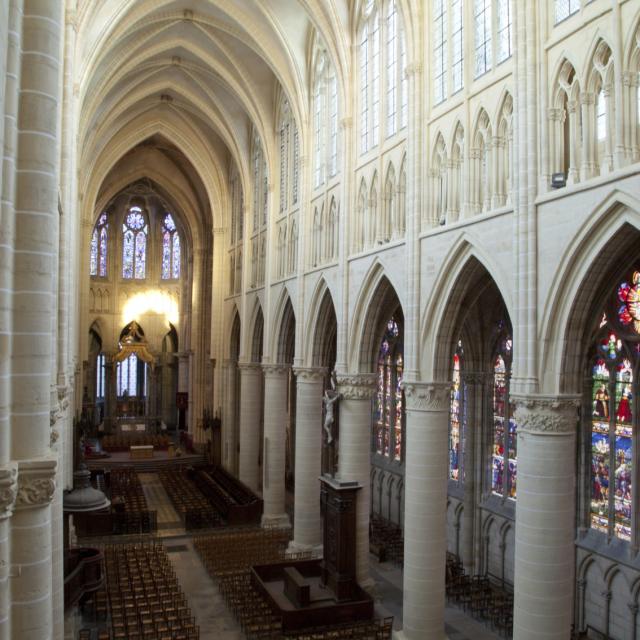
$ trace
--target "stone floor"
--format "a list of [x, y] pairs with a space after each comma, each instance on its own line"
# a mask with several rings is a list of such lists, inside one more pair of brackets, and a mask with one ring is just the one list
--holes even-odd
[[[140, 478], [149, 508], [158, 512], [158, 535], [162, 538], [179, 581], [199, 626], [201, 640], [242, 640], [244, 635], [219, 594], [216, 584], [209, 576], [193, 546], [191, 535], [186, 535], [175, 510], [155, 473], [143, 473]], [[371, 576], [377, 582], [374, 590], [376, 615], [380, 617], [394, 616], [394, 629], [402, 628], [402, 569], [391, 563], [380, 563], [371, 555]], [[499, 636], [454, 606], [445, 609], [445, 627], [449, 640], [497, 640]], [[75, 640], [78, 630], [83, 627], [97, 628], [91, 620], [84, 620], [76, 610], [65, 616], [65, 640]]]

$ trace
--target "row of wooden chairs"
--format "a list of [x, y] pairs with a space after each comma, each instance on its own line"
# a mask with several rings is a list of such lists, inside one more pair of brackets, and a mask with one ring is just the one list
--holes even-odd
[[270, 606], [252, 584], [251, 577], [249, 571], [235, 574], [228, 574], [219, 580], [219, 589], [228, 607], [240, 624], [243, 631], [248, 639], [282, 638], [282, 621], [280, 617], [273, 613]]
[[[280, 529], [226, 529], [203, 536], [194, 537], [194, 545], [211, 576], [219, 576], [246, 570], [253, 565], [273, 563], [282, 561], [290, 538], [288, 531]], [[308, 559], [311, 554], [302, 554], [301, 559]]]
[[198, 640], [199, 631], [165, 550], [161, 543], [146, 543], [106, 545], [104, 551], [111, 625], [111, 637], [115, 640]]
[[370, 525], [370, 548], [378, 557], [380, 561], [388, 560], [400, 565], [404, 565], [404, 546], [403, 533], [400, 526], [376, 514], [371, 516]]
[[116, 452], [129, 451], [130, 446], [152, 446], [156, 449], [167, 449], [171, 443], [171, 439], [168, 436], [162, 435], [139, 433], [133, 433], [126, 435], [106, 435], [102, 438], [101, 445], [104, 450], [111, 452]]
[[216, 467], [208, 467], [204, 470], [209, 477], [223, 490], [232, 498], [235, 503], [242, 505], [255, 501], [257, 498], [255, 494], [247, 488], [238, 484], [237, 480], [222, 467], [218, 466]]
[[269, 639], [300, 640], [390, 640], [392, 635], [393, 617], [376, 620], [335, 625], [325, 625], [311, 629], [284, 633], [280, 617], [273, 612], [265, 599], [252, 583], [251, 574], [247, 571], [234, 574], [227, 574], [219, 579], [219, 589], [228, 607], [240, 624], [248, 640]]
[[224, 522], [220, 514], [210, 503], [186, 473], [182, 470], [178, 472], [165, 470], [159, 473], [159, 478], [173, 505], [183, 522], [185, 529], [189, 530], [205, 528], [212, 528], [222, 526]]
[[481, 575], [470, 576], [464, 569], [458, 557], [453, 554], [447, 553], [446, 572], [446, 595], [448, 600], [460, 606], [475, 618], [488, 623], [492, 629], [508, 637], [512, 634], [513, 624], [513, 593], [506, 588], [506, 586], [491, 580], [489, 576]]
[[125, 468], [110, 471], [110, 486], [112, 505], [123, 504], [125, 512], [139, 512], [148, 511], [148, 506], [139, 477], [135, 470], [129, 466]]

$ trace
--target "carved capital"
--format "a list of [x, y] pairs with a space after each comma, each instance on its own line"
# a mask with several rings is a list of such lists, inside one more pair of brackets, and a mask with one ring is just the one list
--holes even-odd
[[291, 368], [291, 365], [285, 364], [280, 363], [278, 364], [263, 364], [262, 369], [266, 378], [269, 377], [282, 377], [287, 376]]
[[420, 382], [414, 381], [403, 381], [402, 385], [405, 395], [407, 410], [412, 411], [435, 412], [448, 412], [451, 399], [451, 383]]
[[375, 386], [376, 374], [358, 374], [350, 375], [337, 375], [337, 391], [341, 394], [342, 398], [349, 400], [363, 400], [371, 398], [375, 390]]
[[569, 396], [517, 395], [512, 394], [511, 399], [515, 404], [515, 418], [519, 432], [526, 432], [535, 434], [554, 435], [566, 435], [577, 432], [577, 412], [580, 405], [579, 397]]
[[53, 458], [39, 458], [41, 459], [18, 461], [18, 486], [16, 502], [16, 509], [23, 509], [41, 507], [45, 506], [51, 502], [56, 488], [55, 478], [57, 459]]
[[0, 520], [6, 519], [12, 515], [17, 492], [17, 469], [15, 465], [0, 468]]
[[238, 362], [238, 368], [241, 372], [241, 374], [248, 374], [253, 373], [258, 374], [262, 372], [262, 367], [260, 363], [248, 362]]
[[351, 117], [345, 117], [340, 120], [340, 125], [343, 130], [350, 129], [353, 125], [353, 118]]
[[318, 367], [302, 368], [304, 367], [295, 367], [293, 371], [298, 381], [305, 383], [318, 383], [322, 382], [327, 372], [326, 368]]

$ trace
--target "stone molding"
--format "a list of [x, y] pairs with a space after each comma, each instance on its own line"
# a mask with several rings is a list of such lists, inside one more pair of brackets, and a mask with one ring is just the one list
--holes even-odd
[[239, 370], [243, 373], [247, 373], [251, 372], [256, 373], [261, 373], [262, 369], [262, 365], [260, 363], [246, 362], [241, 362], [237, 365]]
[[293, 372], [299, 382], [306, 383], [321, 383], [324, 379], [326, 372], [326, 368], [318, 367], [294, 367]]
[[375, 391], [376, 374], [365, 374], [343, 375], [337, 374], [337, 390], [343, 399], [350, 400], [363, 400], [370, 399], [373, 395]]
[[17, 467], [13, 464], [0, 469], [0, 520], [6, 519], [12, 515], [17, 494]]
[[288, 374], [291, 368], [291, 366], [287, 364], [263, 364], [262, 367], [265, 377], [282, 377]]
[[511, 394], [511, 400], [515, 405], [515, 418], [519, 432], [548, 435], [569, 435], [577, 432], [578, 409], [581, 403], [579, 398], [575, 396], [551, 396], [534, 394], [522, 395]]
[[491, 382], [493, 378], [493, 374], [484, 372], [475, 372], [472, 371], [468, 372], [462, 372], [461, 377], [463, 384], [476, 385], [487, 384]]
[[402, 385], [405, 395], [407, 410], [413, 411], [434, 412], [447, 412], [450, 408], [452, 384], [448, 382], [443, 383], [437, 382], [403, 381]]
[[47, 506], [52, 500], [56, 488], [55, 477], [57, 465], [57, 458], [39, 458], [41, 459], [18, 461], [18, 485], [16, 501], [16, 509], [23, 509]]

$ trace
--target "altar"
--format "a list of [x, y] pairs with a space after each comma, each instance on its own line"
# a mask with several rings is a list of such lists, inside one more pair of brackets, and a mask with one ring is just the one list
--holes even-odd
[[131, 460], [135, 460], [150, 459], [154, 457], [154, 447], [151, 445], [133, 445], [129, 447], [129, 456]]

